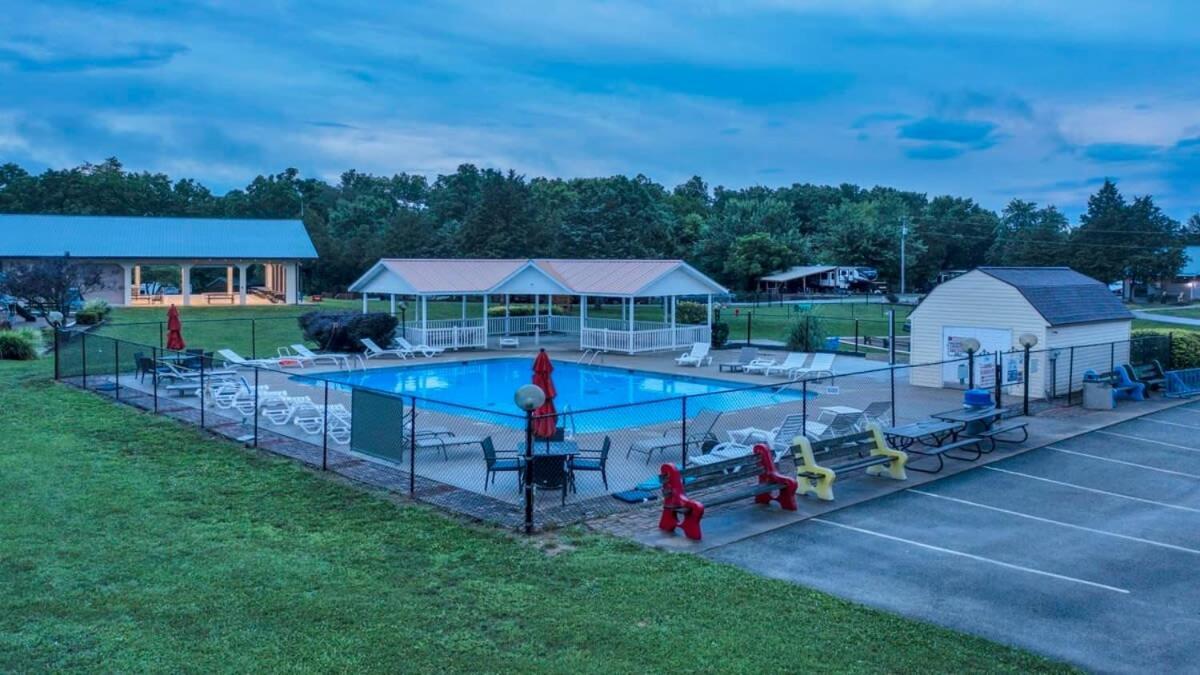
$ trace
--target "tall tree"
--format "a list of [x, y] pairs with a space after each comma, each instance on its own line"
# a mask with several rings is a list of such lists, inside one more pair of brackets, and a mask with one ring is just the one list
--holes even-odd
[[1073, 266], [1076, 270], [1106, 283], [1124, 279], [1128, 269], [1124, 257], [1131, 248], [1137, 246], [1137, 242], [1129, 240], [1126, 225], [1126, 202], [1114, 183], [1106, 179], [1100, 189], [1089, 198], [1086, 212], [1080, 217], [1080, 226], [1073, 231], [1070, 240], [1073, 252], [1072, 256]]
[[1036, 203], [1018, 199], [1014, 199], [1005, 207], [996, 230], [994, 242], [987, 252], [987, 262], [994, 265], [1007, 266], [1060, 266], [1069, 265], [1071, 261], [1068, 240], [1069, 236], [1067, 219], [1052, 206], [1039, 208]]

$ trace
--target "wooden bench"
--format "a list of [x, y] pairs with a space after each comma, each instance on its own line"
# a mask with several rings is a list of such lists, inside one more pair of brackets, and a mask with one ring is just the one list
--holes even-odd
[[1159, 360], [1152, 360], [1149, 364], [1134, 365], [1126, 364], [1119, 367], [1125, 370], [1130, 380], [1144, 384], [1147, 391], [1160, 390], [1165, 387], [1166, 379], [1166, 373]]
[[[865, 469], [869, 475], [882, 476], [898, 480], [906, 480], [905, 466], [908, 458], [906, 453], [888, 446], [879, 425], [873, 423], [868, 425], [867, 430], [851, 434], [812, 441], [805, 437], [798, 437], [798, 444], [791, 446], [797, 466], [798, 490], [801, 495], [811, 493], [819, 499], [830, 502], [834, 499], [833, 486], [839, 474]], [[823, 454], [822, 463], [817, 463], [816, 454]]]
[[213, 304], [214, 301], [226, 302], [234, 305], [236, 298], [235, 294], [223, 293], [207, 293], [205, 296], [207, 304]]
[[[797, 511], [796, 493], [797, 481], [778, 473], [767, 445], [759, 444], [754, 446], [753, 453], [703, 465], [695, 465], [680, 469], [673, 464], [662, 464], [660, 478], [664, 497], [663, 510], [658, 527], [665, 532], [673, 532], [679, 527], [689, 539], [700, 540], [702, 536], [700, 523], [707, 508], [752, 497], [756, 503], [765, 504], [776, 500], [784, 510]], [[746, 483], [750, 479], [757, 479], [754, 483], [747, 484], [738, 489], [722, 490], [703, 502], [693, 498], [696, 492], [724, 488], [737, 483]]]

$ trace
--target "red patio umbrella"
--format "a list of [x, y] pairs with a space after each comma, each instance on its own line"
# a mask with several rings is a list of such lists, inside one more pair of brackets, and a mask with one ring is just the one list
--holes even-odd
[[166, 347], [171, 350], [178, 351], [185, 349], [185, 343], [182, 336], [182, 328], [177, 307], [173, 304], [168, 308], [167, 329], [168, 333]]
[[544, 349], [540, 349], [533, 366], [533, 377], [532, 382], [544, 392], [546, 397], [545, 403], [534, 411], [534, 434], [540, 438], [549, 438], [553, 436], [556, 430], [556, 412], [553, 400], [556, 396], [556, 392], [551, 375], [553, 368], [550, 358]]

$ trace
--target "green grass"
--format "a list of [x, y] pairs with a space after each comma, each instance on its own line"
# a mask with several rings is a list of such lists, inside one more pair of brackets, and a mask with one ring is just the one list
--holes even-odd
[[1185, 325], [1161, 323], [1142, 319], [1134, 319], [1132, 325], [1132, 330], [1152, 330], [1165, 333], [1170, 332], [1200, 332], [1200, 327], [1194, 327]]
[[814, 591], [759, 577], [692, 556], [654, 552], [604, 536], [572, 531], [528, 541], [496, 530], [465, 525], [437, 513], [322, 477], [285, 460], [259, 455], [185, 427], [49, 381], [50, 363], [0, 363], [0, 409], [4, 410], [5, 440], [0, 469], [0, 671], [458, 671], [624, 672], [789, 670], [878, 671], [1056, 671], [1064, 668], [1023, 652], [854, 605]]
[[1196, 319], [1200, 319], [1200, 307], [1190, 307], [1184, 308], [1163, 310], [1158, 313], [1169, 315]]
[[[861, 336], [884, 336], [888, 334], [887, 310], [892, 308], [896, 310], [897, 333], [904, 334], [903, 324], [912, 309], [907, 306], [887, 306], [880, 304], [847, 303], [818, 303], [805, 310], [819, 321], [823, 333], [827, 336], [852, 337], [855, 333], [855, 321], [858, 320], [858, 331]], [[764, 306], [756, 307], [728, 307], [722, 311], [721, 318], [730, 325], [730, 342], [746, 340], [748, 314], [751, 322], [749, 328], [751, 339], [765, 339], [786, 341], [791, 327], [800, 317], [795, 306]]]

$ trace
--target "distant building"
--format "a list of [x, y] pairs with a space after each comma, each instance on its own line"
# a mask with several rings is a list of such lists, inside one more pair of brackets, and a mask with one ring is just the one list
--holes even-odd
[[[1129, 359], [1129, 344], [1133, 316], [1105, 284], [1065, 267], [981, 267], [936, 286], [911, 313], [911, 364], [936, 364], [909, 369], [911, 384], [932, 387], [961, 387], [967, 378], [964, 364], [959, 360], [967, 356], [960, 347], [964, 338], [977, 338], [988, 358], [977, 359], [977, 383], [994, 382], [994, 371], [986, 372], [1001, 351], [1003, 384], [1016, 385], [1022, 381], [1020, 335], [1031, 334], [1038, 340], [1029, 375], [1032, 395], [1040, 397], [1045, 391], [1067, 392], [1069, 376], [1077, 389], [1083, 372], [1090, 368], [1102, 373]], [[1069, 356], [1071, 347], [1075, 347], [1072, 363]]]
[[1200, 246], [1187, 246], [1185, 250], [1185, 262], [1178, 275], [1173, 281], [1164, 284], [1164, 292], [1174, 296], [1181, 296], [1183, 300], [1188, 301], [1200, 300]]
[[759, 286], [761, 290], [785, 294], [868, 292], [874, 289], [878, 274], [874, 268], [859, 266], [843, 266], [809, 265], [792, 267], [788, 270], [764, 276], [759, 279]]
[[[301, 297], [299, 265], [318, 256], [301, 220], [273, 220], [39, 215], [0, 215], [0, 268], [69, 254], [73, 260], [100, 266], [104, 286], [92, 292], [84, 299], [102, 298], [115, 305], [154, 304], [245, 304], [259, 302], [298, 303]], [[142, 270], [148, 266], [173, 268], [178, 277], [168, 282], [142, 283]], [[203, 287], [192, 283], [192, 272], [198, 268], [219, 268], [225, 275], [211, 275], [216, 281]], [[260, 283], [250, 287], [251, 277]]]

